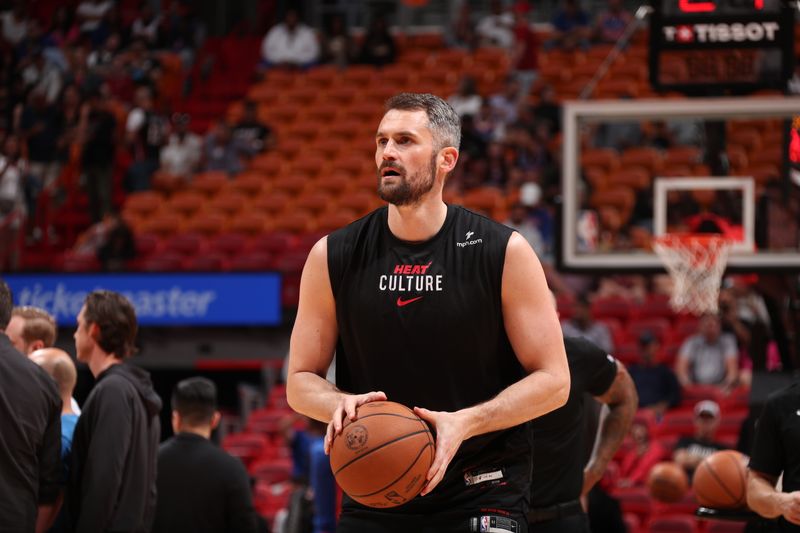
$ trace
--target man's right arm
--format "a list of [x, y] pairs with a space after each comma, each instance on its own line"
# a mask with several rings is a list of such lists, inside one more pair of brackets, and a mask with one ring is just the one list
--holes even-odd
[[287, 398], [290, 406], [297, 412], [326, 423], [331, 423], [326, 440], [326, 451], [334, 434], [341, 431], [343, 415], [355, 420], [356, 407], [369, 401], [387, 399], [383, 393], [372, 393], [353, 395], [342, 392], [324, 378], [334, 355], [338, 332], [335, 305], [328, 269], [327, 256], [327, 237], [323, 237], [312, 249], [303, 270], [301, 281], [298, 311], [290, 342], [290, 351], [287, 380]]
[[747, 505], [760, 516], [771, 519], [782, 516], [788, 521], [796, 525], [800, 525], [800, 490], [789, 493], [778, 492], [775, 487], [776, 478], [749, 469], [748, 475], [747, 496]]

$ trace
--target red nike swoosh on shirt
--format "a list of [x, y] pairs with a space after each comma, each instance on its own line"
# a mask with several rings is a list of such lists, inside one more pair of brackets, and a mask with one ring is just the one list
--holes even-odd
[[421, 297], [417, 297], [406, 300], [404, 300], [400, 297], [398, 297], [397, 302], [396, 301], [398, 307], [402, 307], [414, 302], [423, 298], [423, 296], [419, 296]]

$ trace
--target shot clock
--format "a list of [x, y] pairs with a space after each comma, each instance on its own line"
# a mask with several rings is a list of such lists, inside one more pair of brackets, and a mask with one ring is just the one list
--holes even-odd
[[671, 90], [696, 94], [723, 94], [728, 91], [745, 92], [768, 88], [783, 90], [794, 69], [794, 11], [787, 0], [653, 0], [650, 37], [650, 80], [655, 90]]

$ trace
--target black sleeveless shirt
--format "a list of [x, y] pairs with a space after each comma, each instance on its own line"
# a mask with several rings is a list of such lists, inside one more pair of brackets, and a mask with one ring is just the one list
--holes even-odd
[[[513, 230], [464, 208], [448, 205], [446, 220], [438, 233], [426, 242], [412, 243], [399, 240], [388, 229], [388, 207], [381, 208], [328, 236], [328, 267], [335, 302], [339, 333], [336, 370], [337, 386], [344, 391], [358, 394], [381, 389], [391, 401], [433, 410], [454, 411], [484, 402], [526, 375], [510, 346], [504, 327], [501, 304], [502, 275], [507, 244]], [[462, 444], [440, 485], [430, 494], [397, 508], [398, 512], [410, 513], [479, 506], [503, 508], [526, 506], [530, 484], [531, 454], [530, 434], [526, 427], [521, 426], [472, 438]], [[350, 500], [345, 505], [359, 506]]]

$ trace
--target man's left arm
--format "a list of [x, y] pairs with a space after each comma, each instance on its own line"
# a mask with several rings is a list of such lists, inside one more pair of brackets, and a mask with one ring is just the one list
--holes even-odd
[[593, 486], [601, 479], [606, 468], [629, 431], [638, 406], [638, 395], [633, 381], [622, 363], [616, 360], [617, 369], [615, 378], [605, 393], [596, 397], [598, 401], [608, 406], [608, 413], [601, 419], [592, 455], [584, 470], [584, 477], [582, 495], [586, 495]]
[[441, 481], [447, 467], [463, 441], [475, 436], [516, 426], [538, 417], [564, 405], [569, 395], [570, 377], [561, 329], [540, 262], [526, 240], [515, 232], [508, 241], [502, 278], [502, 307], [505, 330], [514, 352], [527, 376], [506, 388], [493, 398], [483, 403], [454, 412], [437, 412], [415, 407], [416, 413], [434, 426], [437, 434], [435, 459], [427, 475], [428, 483], [421, 495], [429, 493]]

